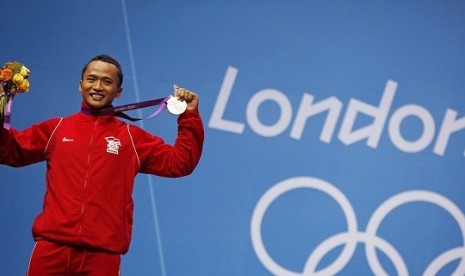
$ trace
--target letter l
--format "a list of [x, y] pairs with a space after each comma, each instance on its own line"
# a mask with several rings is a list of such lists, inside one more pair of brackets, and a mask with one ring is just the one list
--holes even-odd
[[238, 133], [242, 133], [244, 129], [244, 124], [223, 119], [224, 112], [233, 86], [237, 75], [238, 70], [236, 68], [229, 66], [224, 79], [215, 105], [209, 123], [209, 127], [231, 132]]

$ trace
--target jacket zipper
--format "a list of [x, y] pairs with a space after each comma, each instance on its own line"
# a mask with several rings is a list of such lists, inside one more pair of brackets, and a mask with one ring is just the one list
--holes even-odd
[[94, 139], [94, 134], [96, 129], [98, 118], [96, 118], [94, 122], [93, 129], [91, 133], [89, 145], [89, 149], [87, 157], [87, 162], [85, 171], [85, 175], [81, 197], [81, 221], [79, 227], [78, 239], [81, 240], [82, 228], [84, 218], [85, 204], [86, 204], [85, 199], [85, 194], [87, 186], [89, 167], [90, 167], [91, 153], [93, 147]]

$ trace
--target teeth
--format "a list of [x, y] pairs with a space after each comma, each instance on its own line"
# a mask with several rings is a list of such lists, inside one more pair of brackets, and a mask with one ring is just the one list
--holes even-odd
[[91, 97], [96, 100], [99, 100], [103, 98], [103, 95], [97, 94], [91, 94]]

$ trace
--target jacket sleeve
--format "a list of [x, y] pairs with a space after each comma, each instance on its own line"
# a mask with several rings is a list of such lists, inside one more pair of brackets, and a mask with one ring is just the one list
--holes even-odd
[[57, 125], [60, 119], [52, 119], [42, 123], [36, 124], [22, 131], [17, 130], [12, 128], [8, 130], [2, 127], [0, 130], [0, 164], [3, 164], [15, 167], [24, 166], [46, 160], [45, 159], [45, 149], [48, 143], [50, 136]]
[[179, 177], [191, 174], [197, 165], [200, 159], [202, 151], [204, 138], [204, 130], [201, 118], [198, 109], [194, 110], [189, 110], [178, 117], [178, 134], [174, 145], [167, 144], [160, 138], [150, 134], [140, 129], [134, 137], [136, 150], [139, 156], [141, 165], [140, 172], [145, 173], [168, 177]]

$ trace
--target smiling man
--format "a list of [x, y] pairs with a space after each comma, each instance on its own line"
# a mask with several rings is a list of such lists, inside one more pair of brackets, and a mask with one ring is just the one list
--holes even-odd
[[80, 83], [79, 84], [79, 89], [86, 104], [92, 109], [100, 109], [109, 106], [115, 98], [120, 97], [122, 93], [122, 86], [123, 76], [120, 65], [110, 58], [106, 56], [101, 55], [90, 61], [83, 69]]
[[120, 64], [109, 55], [100, 55], [93, 58], [84, 66], [79, 87], [83, 100], [80, 112], [65, 118], [55, 118], [34, 125], [23, 131], [2, 128], [0, 132], [0, 164], [17, 167], [43, 161], [47, 162], [46, 183], [46, 191], [42, 212], [36, 217], [33, 227], [33, 237], [36, 242], [31, 257], [27, 275], [119, 275], [121, 256], [128, 251], [132, 233], [133, 209], [132, 192], [136, 173], [145, 173], [168, 177], [179, 177], [189, 175], [198, 164], [202, 151], [204, 135], [203, 127], [198, 108], [198, 95], [184, 88], [177, 87], [174, 91], [174, 96], [187, 103], [187, 110], [178, 117], [178, 135], [174, 145], [166, 144], [161, 138], [151, 134], [136, 126], [128, 124], [120, 120], [112, 113], [99, 113], [98, 111], [111, 105], [114, 99], [121, 96], [122, 92], [123, 75]]

